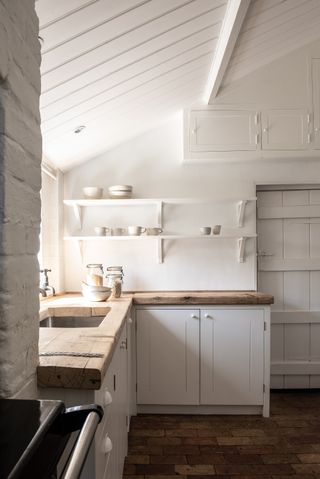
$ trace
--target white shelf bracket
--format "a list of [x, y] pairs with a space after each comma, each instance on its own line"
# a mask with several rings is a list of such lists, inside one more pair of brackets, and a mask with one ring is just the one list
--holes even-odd
[[157, 250], [158, 255], [157, 256], [158, 262], [159, 264], [163, 263], [163, 240], [162, 238], [158, 238], [157, 242], [158, 252]]
[[246, 205], [247, 205], [247, 200], [241, 200], [237, 205], [237, 226], [239, 227], [243, 227], [244, 218]]
[[82, 240], [77, 240], [76, 242], [78, 246], [78, 250], [81, 258], [81, 262], [83, 262], [84, 245], [84, 241]]
[[76, 220], [77, 220], [79, 229], [82, 229], [82, 208], [81, 206], [77, 204], [73, 204], [73, 209]]
[[163, 228], [163, 203], [164, 202], [161, 201], [157, 202], [157, 216], [158, 226], [159, 228]]
[[245, 248], [247, 237], [242, 237], [238, 239], [238, 262], [243, 263], [245, 259], [244, 257], [245, 255]]

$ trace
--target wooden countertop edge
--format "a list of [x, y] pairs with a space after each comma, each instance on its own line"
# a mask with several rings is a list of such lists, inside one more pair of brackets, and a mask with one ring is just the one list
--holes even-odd
[[258, 292], [243, 292], [239, 291], [233, 292], [222, 291], [220, 292], [150, 292], [133, 293], [132, 296], [134, 305], [158, 304], [177, 305], [186, 305], [184, 304], [197, 305], [213, 304], [222, 305], [269, 305], [274, 303], [274, 298], [273, 296]]

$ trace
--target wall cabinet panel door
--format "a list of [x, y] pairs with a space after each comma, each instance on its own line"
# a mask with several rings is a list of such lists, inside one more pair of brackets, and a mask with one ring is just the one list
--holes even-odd
[[263, 111], [261, 116], [262, 128], [262, 150], [303, 150], [307, 149], [311, 139], [310, 135], [308, 133], [308, 114], [306, 109], [291, 109], [281, 110], [275, 109]]
[[313, 102], [314, 122], [314, 149], [320, 149], [320, 58], [315, 58], [317, 59], [312, 59], [312, 98]]
[[190, 112], [189, 134], [189, 144], [191, 152], [208, 152], [231, 151], [245, 151], [257, 149], [258, 138], [256, 129], [257, 115], [256, 111], [242, 110], [207, 110], [205, 111], [194, 111]]
[[180, 405], [199, 404], [199, 329], [200, 313], [198, 309], [192, 310], [158, 309], [136, 310], [137, 328], [137, 404]]
[[245, 405], [262, 404], [263, 400], [264, 354], [264, 311], [256, 309], [233, 310], [229, 309], [210, 309], [201, 311], [201, 391], [200, 400], [201, 404]]

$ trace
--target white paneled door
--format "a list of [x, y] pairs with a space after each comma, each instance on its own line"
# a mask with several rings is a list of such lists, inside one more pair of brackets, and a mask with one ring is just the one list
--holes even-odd
[[320, 388], [320, 189], [299, 189], [295, 190], [271, 191], [258, 191], [257, 227], [258, 231], [258, 287], [262, 292], [273, 294], [275, 299], [271, 315], [271, 388]]

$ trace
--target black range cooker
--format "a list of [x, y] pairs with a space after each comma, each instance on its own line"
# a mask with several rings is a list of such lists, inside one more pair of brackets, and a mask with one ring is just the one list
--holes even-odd
[[96, 429], [103, 415], [102, 407], [95, 405], [88, 405], [65, 408], [62, 401], [0, 399], [0, 479], [76, 479], [80, 477], [82, 468]]

